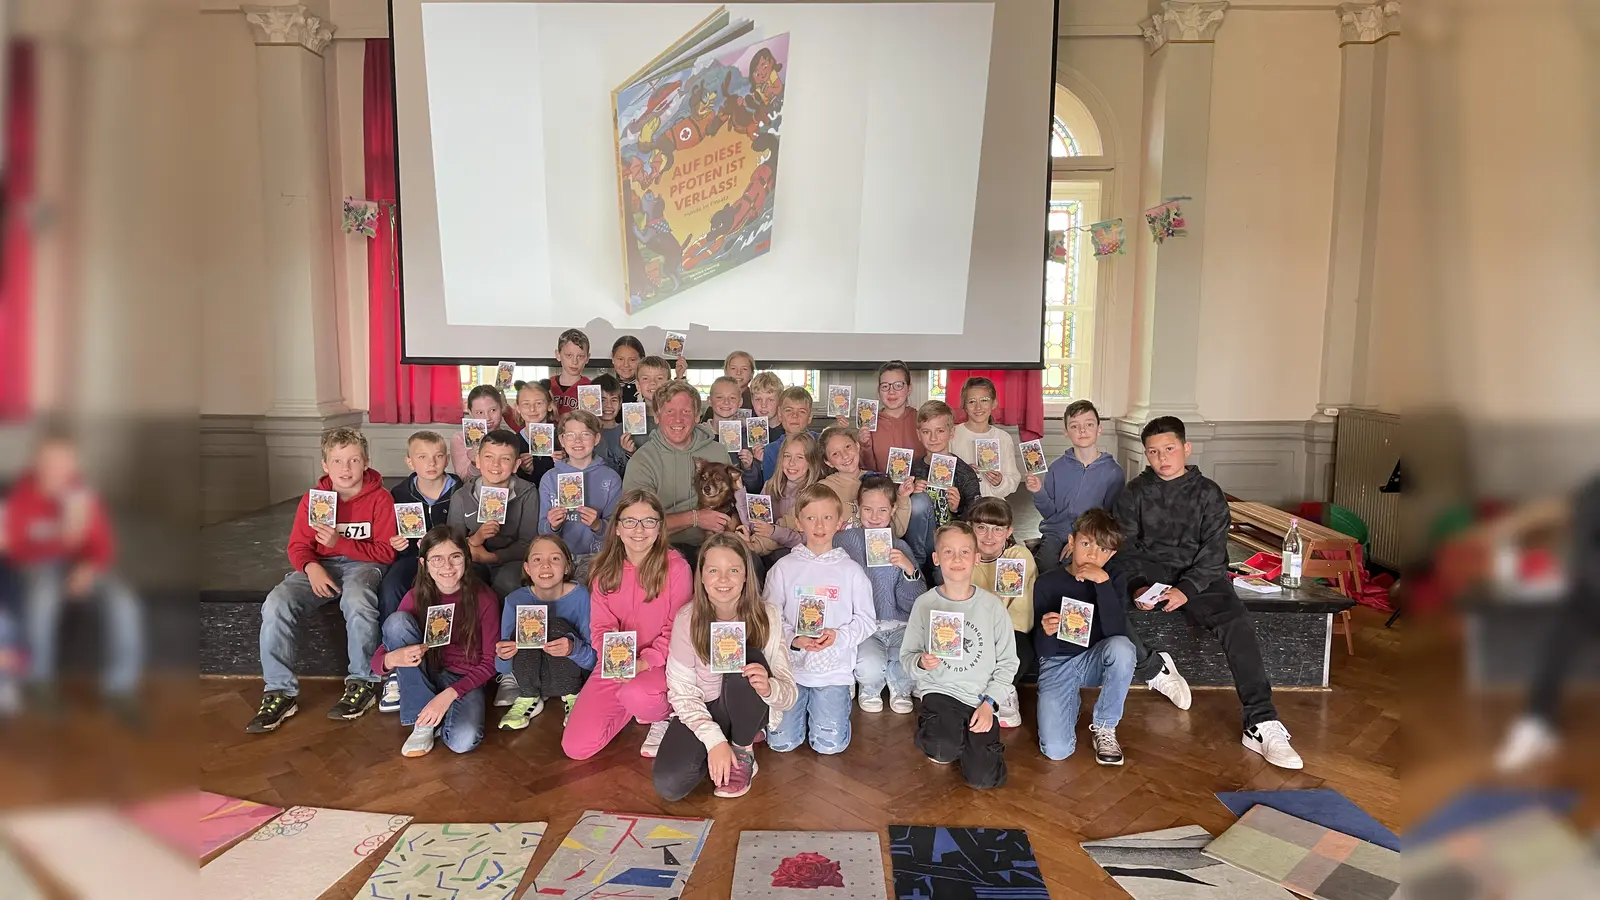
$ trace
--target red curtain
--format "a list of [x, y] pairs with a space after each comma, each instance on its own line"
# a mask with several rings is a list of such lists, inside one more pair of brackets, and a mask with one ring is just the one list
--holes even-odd
[[5, 146], [4, 175], [0, 182], [0, 201], [4, 219], [0, 223], [0, 420], [23, 419], [31, 409], [32, 247], [29, 218], [34, 198], [35, 150], [35, 71], [32, 45], [18, 42], [10, 47], [4, 138]]
[[995, 383], [997, 397], [992, 419], [996, 424], [1017, 426], [1022, 441], [1038, 440], [1043, 436], [1044, 418], [1041, 370], [950, 370], [946, 379], [947, 391], [946, 401], [955, 412], [957, 424], [966, 418], [961, 402], [961, 391], [967, 380], [973, 377], [986, 377]]
[[[395, 236], [391, 223], [391, 204], [380, 211], [376, 237], [370, 240], [368, 262], [369, 314], [369, 420], [376, 423], [442, 423], [459, 421], [462, 409], [459, 367], [451, 366], [413, 366], [401, 364], [401, 319]], [[393, 203], [396, 196], [391, 44], [388, 39], [367, 39], [365, 46], [364, 73], [365, 199]]]

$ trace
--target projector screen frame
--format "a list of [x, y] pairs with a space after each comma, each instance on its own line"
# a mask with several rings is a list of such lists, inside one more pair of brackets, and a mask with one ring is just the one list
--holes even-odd
[[[490, 366], [502, 361], [515, 361], [518, 365], [556, 367], [561, 363], [555, 355], [527, 357], [501, 355], [485, 357], [451, 356], [413, 356], [407, 350], [407, 328], [403, 229], [391, 230], [393, 261], [392, 275], [398, 300], [398, 320], [400, 336], [400, 365]], [[1045, 227], [1039, 263], [1038, 338], [1035, 361], [1002, 362], [975, 360], [951, 360], [938, 365], [907, 364], [918, 371], [941, 369], [1045, 370], [1046, 364], [1044, 355], [1049, 251], [1049, 200], [1053, 177], [1053, 159], [1047, 151], [1044, 164], [1045, 200], [1041, 213]], [[403, 200], [401, 194], [401, 136], [397, 66], [394, 50], [395, 0], [385, 0], [391, 58], [389, 75], [394, 167], [394, 222], [403, 219]], [[793, 368], [838, 371], [873, 371], [896, 354], [872, 360], [838, 360], [825, 363], [809, 360], [763, 358], [757, 361], [761, 369]], [[1050, 75], [1049, 110], [1052, 121], [1055, 114], [1055, 74], [1058, 70], [1060, 46], [1059, 33], [1062, 0], [1049, 0], [1051, 7]], [[698, 368], [722, 366], [724, 359], [687, 357], [689, 366]], [[591, 347], [591, 359], [609, 359], [609, 352]], [[1041, 142], [1048, 142], [1051, 132], [1051, 121], [1044, 122]], [[696, 344], [692, 327], [687, 342], [691, 350]], [[609, 2], [613, 0], [572, 0], [572, 2]], [[656, 329], [654, 325], [638, 330], [645, 333]]]

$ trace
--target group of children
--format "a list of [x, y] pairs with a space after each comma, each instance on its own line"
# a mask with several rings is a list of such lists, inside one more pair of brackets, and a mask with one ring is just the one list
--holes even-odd
[[[1245, 708], [1245, 745], [1280, 767], [1301, 767], [1275, 712], [1249, 623], [1226, 578], [1226, 505], [1219, 488], [1190, 465], [1182, 421], [1153, 419], [1142, 434], [1150, 467], [1125, 488], [1121, 466], [1096, 446], [1101, 424], [1092, 403], [1076, 401], [1062, 418], [1072, 449], [1041, 475], [1022, 476], [1014, 440], [992, 424], [994, 384], [973, 378], [963, 388], [964, 423], [940, 400], [909, 408], [910, 372], [901, 362], [879, 368], [877, 429], [861, 431], [845, 420], [812, 432], [813, 398], [756, 369], [748, 353], [730, 355], [702, 422], [698, 392], [629, 337], [613, 346], [614, 372], [596, 378], [605, 398], [601, 417], [578, 407], [589, 341], [575, 329], [561, 336], [558, 376], [517, 387], [514, 417], [492, 385], [471, 391], [468, 412], [490, 426], [474, 448], [423, 430], [408, 441], [409, 478], [385, 492], [359, 431], [338, 428], [324, 436], [321, 490], [337, 494], [332, 524], [315, 523], [303, 499], [289, 541], [292, 571], [264, 603], [261, 648], [267, 690], [250, 732], [270, 732], [296, 711], [292, 632], [301, 611], [338, 596], [348, 627], [350, 672], [330, 718], [354, 719], [376, 704], [413, 729], [401, 752], [421, 756], [436, 742], [465, 753], [482, 741], [490, 680], [502, 730], [522, 730], [557, 697], [564, 703], [562, 749], [575, 760], [592, 757], [634, 720], [650, 726], [640, 754], [655, 759], [655, 783], [663, 798], [682, 798], [709, 776], [718, 797], [744, 794], [757, 770], [754, 743], [764, 738], [772, 751], [838, 754], [850, 745], [852, 705], [868, 713], [918, 711], [916, 745], [935, 764], [958, 763], [965, 782], [978, 789], [1003, 785], [1007, 772], [998, 729], [1022, 724], [1017, 686], [1037, 678], [1039, 745], [1046, 758], [1065, 759], [1075, 750], [1080, 688], [1100, 686], [1089, 729], [1099, 764], [1123, 764], [1116, 729], [1130, 685], [1138, 678], [1185, 710], [1191, 694], [1170, 655], [1150, 647], [1132, 628], [1131, 600], [1158, 582], [1153, 608], [1180, 609], [1222, 641]], [[737, 473], [737, 516], [682, 502], [626, 466], [659, 467], [669, 447], [696, 473], [719, 457]], [[777, 422], [765, 448], [706, 451], [706, 438], [743, 411]], [[1044, 520], [1037, 555], [1016, 543], [1007, 498], [1024, 484]], [[558, 447], [551, 456], [532, 456], [515, 423], [554, 423]], [[521, 641], [519, 606], [544, 608], [540, 647]], [[617, 420], [621, 403], [647, 405], [648, 433], [628, 435]], [[977, 473], [974, 440], [999, 439], [1002, 466]], [[606, 635], [631, 634], [628, 666], [608, 669]], [[956, 456], [949, 488], [928, 486], [934, 454]], [[580, 473], [584, 505], [572, 509], [555, 488]], [[408, 538], [399, 533], [394, 504], [422, 511]], [[770, 516], [751, 515], [753, 494], [769, 497]], [[442, 627], [428, 612], [437, 606], [454, 609]]]

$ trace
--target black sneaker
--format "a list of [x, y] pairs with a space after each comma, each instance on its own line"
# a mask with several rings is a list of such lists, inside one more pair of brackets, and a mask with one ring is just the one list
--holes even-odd
[[1093, 736], [1096, 760], [1100, 765], [1113, 766], [1123, 766], [1124, 758], [1119, 742], [1115, 736], [1115, 726], [1099, 726], [1091, 724], [1089, 729]]
[[264, 694], [257, 714], [246, 727], [247, 733], [266, 733], [276, 730], [286, 718], [295, 714], [298, 709], [295, 697], [276, 691], [269, 691]]
[[339, 720], [352, 720], [360, 717], [375, 705], [378, 695], [379, 684], [373, 682], [353, 680], [346, 682], [344, 692], [340, 699], [327, 713], [327, 718]]

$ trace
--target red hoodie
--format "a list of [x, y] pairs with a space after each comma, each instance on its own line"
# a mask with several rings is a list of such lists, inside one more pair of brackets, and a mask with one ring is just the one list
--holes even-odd
[[97, 495], [85, 488], [80, 488], [89, 507], [86, 525], [80, 538], [70, 545], [65, 542], [63, 534], [63, 510], [61, 500], [41, 491], [32, 473], [28, 473], [15, 483], [5, 503], [4, 527], [7, 555], [16, 565], [23, 566], [56, 561], [89, 562], [99, 571], [109, 568], [114, 558], [114, 542], [106, 512]]
[[[341, 534], [332, 547], [325, 547], [317, 541], [316, 534], [310, 525], [307, 506], [310, 493], [301, 496], [287, 547], [288, 558], [296, 571], [303, 571], [308, 564], [321, 558], [339, 556], [359, 561], [387, 564], [393, 561], [396, 554], [389, 540], [397, 534], [393, 497], [384, 487], [381, 474], [368, 467], [359, 493], [354, 499], [337, 501], [335, 529]], [[331, 479], [325, 475], [317, 483], [316, 490], [333, 491]]]

